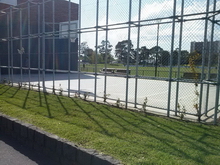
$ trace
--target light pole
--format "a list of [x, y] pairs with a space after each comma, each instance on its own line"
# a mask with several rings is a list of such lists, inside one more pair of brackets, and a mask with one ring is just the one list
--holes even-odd
[[158, 51], [159, 37], [159, 27], [161, 20], [158, 20], [157, 23], [157, 37], [156, 50], [156, 55], [155, 68], [155, 77], [157, 77], [157, 73], [158, 61], [158, 53], [159, 49]]

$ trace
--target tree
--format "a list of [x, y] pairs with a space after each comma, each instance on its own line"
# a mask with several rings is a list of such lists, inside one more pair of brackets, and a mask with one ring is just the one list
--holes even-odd
[[108, 40], [107, 41], [103, 40], [102, 39], [101, 45], [97, 46], [97, 49], [99, 49], [99, 53], [101, 54], [110, 53], [112, 49], [112, 46]]
[[181, 59], [180, 64], [183, 65], [188, 64], [189, 52], [187, 50], [183, 50], [182, 52], [181, 50]]
[[111, 62], [113, 58], [111, 54], [110, 54], [112, 50], [112, 46], [109, 41], [106, 41], [102, 40], [101, 45], [97, 46], [97, 50], [98, 49], [100, 54], [102, 57], [102, 62], [100, 61], [102, 63], [106, 62], [105, 61], [105, 56], [107, 60], [107, 63]]
[[193, 60], [194, 61], [194, 65], [201, 65], [202, 61], [202, 55], [196, 51], [189, 53], [188, 64], [190, 64], [190, 60]]
[[155, 46], [151, 48], [150, 51], [150, 58], [155, 60], [155, 65], [157, 65], [161, 63], [160, 61], [162, 52], [163, 52], [163, 49], [159, 46]]
[[[135, 62], [136, 52], [134, 51], [132, 42], [127, 40], [123, 40], [123, 41], [117, 43], [117, 45], [115, 47], [115, 57], [116, 57], [125, 65], [127, 62], [127, 57], [129, 53], [129, 63], [133, 63]], [[130, 46], [130, 52], [128, 52], [129, 48]]]
[[139, 50], [139, 63], [140, 61], [143, 65], [144, 67], [146, 64], [146, 60], [148, 60], [150, 55], [150, 50], [145, 47], [147, 46], [142, 46]]
[[173, 58], [172, 65], [174, 65], [174, 66], [178, 64], [178, 59], [179, 53], [178, 49], [176, 50], [174, 50], [173, 53]]
[[218, 61], [219, 55], [218, 53], [213, 53], [215, 54], [212, 54], [210, 59], [211, 61], [210, 60], [211, 66], [217, 66], [218, 65]]
[[80, 45], [80, 55], [85, 55], [85, 50], [89, 48], [87, 42], [82, 42]]
[[183, 65], [188, 64], [189, 58], [189, 52], [186, 50], [182, 50], [180, 53], [182, 54], [179, 55], [179, 50], [177, 49], [173, 51], [173, 61], [172, 65], [178, 65], [179, 56], [180, 56], [180, 65]]
[[160, 62], [162, 64], [160, 65], [167, 66], [169, 65], [170, 57], [170, 53], [167, 51], [163, 51], [161, 54]]
[[110, 62], [114, 61], [114, 57], [110, 54], [108, 54], [107, 57], [107, 63], [112, 63]]
[[90, 60], [91, 55], [92, 57], [93, 51], [93, 50], [89, 48], [88, 44], [86, 43], [88, 42], [82, 42], [80, 45], [80, 57], [81, 57], [83, 62], [89, 62]]
[[[179, 53], [181, 53], [180, 56], [180, 65], [188, 64], [189, 52], [187, 50], [183, 50]], [[178, 65], [179, 51], [178, 49], [177, 49], [173, 51], [173, 65]]]

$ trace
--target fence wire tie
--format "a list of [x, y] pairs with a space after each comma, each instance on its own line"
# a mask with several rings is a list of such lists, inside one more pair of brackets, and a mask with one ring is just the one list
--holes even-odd
[[139, 25], [135, 24], [136, 23], [132, 21], [128, 21], [128, 22], [125, 23], [127, 24], [129, 24], [137, 26]]
[[142, 27], [144, 25], [138, 24], [133, 23], [134, 26], [135, 24], [135, 27]]
[[209, 18], [213, 17], [219, 14], [220, 14], [220, 12], [217, 12], [212, 15], [207, 17]]
[[103, 29], [103, 27], [99, 26], [94, 26], [94, 28], [97, 28], [100, 29], [98, 28]]
[[188, 20], [182, 19], [177, 18], [177, 22], [186, 22]]
[[179, 19], [180, 16], [171, 16], [167, 18], [173, 19], [174, 18], [175, 19]]

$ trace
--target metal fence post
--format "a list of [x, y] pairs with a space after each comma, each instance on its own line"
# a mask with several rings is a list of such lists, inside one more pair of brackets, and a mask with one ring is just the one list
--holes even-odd
[[55, 69], [56, 71], [55, 62], [55, 1], [53, 0], [52, 3], [52, 27], [53, 31], [52, 36], [52, 42], [53, 42], [52, 46], [53, 50], [52, 49], [53, 54], [52, 58], [54, 59], [52, 61], [53, 65], [52, 63], [53, 67], [53, 91], [55, 94]]
[[158, 54], [159, 52], [158, 51], [159, 47], [158, 49], [159, 44], [158, 46], [159, 42], [159, 32], [160, 24], [159, 24], [161, 20], [157, 20], [157, 34], [156, 47], [157, 47], [156, 56], [155, 69], [155, 77], [159, 76], [157, 75], [158, 69]]
[[11, 54], [10, 52], [11, 59], [11, 63], [10, 67], [11, 71], [11, 79], [10, 80], [13, 86], [13, 68], [14, 70], [13, 63], [13, 54], [14, 56], [13, 48], [13, 16], [12, 11], [13, 13], [12, 8], [13, 8], [11, 5], [10, 10], [10, 44]]
[[126, 70], [127, 68], [126, 75], [126, 94], [125, 98], [126, 97], [125, 103], [125, 107], [127, 110], [128, 104], [128, 98], [129, 82], [129, 63], [130, 59], [131, 43], [131, 16], [132, 4], [132, 0], [130, 0], [129, 3], [129, 14], [128, 29], [128, 44], [127, 59], [127, 63]]
[[[217, 81], [216, 90], [216, 94], [215, 94], [216, 96], [215, 101], [214, 116], [214, 124], [216, 125], [218, 123], [218, 119], [217, 119], [219, 111], [219, 101], [220, 85], [220, 58], [219, 54], [220, 56], [220, 51], [216, 53], [218, 53], [218, 59], [217, 74]], [[216, 10], [216, 2], [217, 4], [216, 0], [214, 0], [214, 4], [213, 8], [215, 12]], [[214, 33], [214, 29], [212, 29], [212, 36]], [[215, 20], [215, 17], [213, 17], [213, 20]], [[214, 28], [214, 25], [211, 27]]]
[[139, 73], [138, 75], [138, 70], [139, 66], [138, 68], [139, 62], [139, 55], [140, 39], [140, 28], [141, 12], [141, 8], [142, 0], [139, 0], [139, 6], [138, 21], [138, 26], [137, 39], [137, 43], [136, 58], [136, 69], [135, 84], [135, 98], [134, 107], [137, 108], [137, 100], [138, 84], [138, 79]]
[[45, 0], [43, 0], [42, 5], [42, 64], [43, 80], [42, 79], [43, 86], [43, 92], [46, 92], [45, 81]]
[[30, 60], [31, 56], [30, 57], [31, 49], [30, 51], [31, 47], [30, 45], [31, 43], [30, 39], [31, 41], [30, 37], [31, 33], [30, 28], [30, 1], [28, 1], [28, 77], [29, 83], [28, 81], [29, 87], [30, 90], [31, 80], [30, 76], [31, 72], [31, 67], [30, 66], [31, 62], [30, 64], [31, 58]]
[[98, 28], [99, 22], [99, 0], [97, 0], [96, 7], [96, 34], [95, 49], [96, 47], [95, 53], [96, 51], [95, 56], [95, 72], [94, 70], [95, 74], [95, 78], [94, 93], [94, 100], [96, 103], [97, 88], [97, 67], [98, 53], [98, 30], [99, 26]]
[[108, 45], [108, 41], [107, 43], [108, 39], [108, 21], [109, 17], [108, 19], [109, 15], [109, 0], [107, 0], [106, 3], [106, 36], [105, 41], [106, 39], [105, 45], [105, 49], [106, 47], [105, 52], [105, 74], [104, 78], [105, 76], [104, 81], [104, 97], [103, 95], [104, 99], [104, 101], [107, 96], [107, 91], [106, 93], [107, 88], [106, 90], [107, 86], [107, 78], [106, 71], [107, 65], [107, 61], [108, 49], [107, 51]]
[[[22, 37], [22, 10], [20, 7], [19, 11], [19, 15], [20, 25], [20, 30], [19, 28], [20, 32], [20, 50], [22, 51], [23, 46], [22, 40], [23, 42]], [[23, 57], [22, 58], [23, 53], [24, 52], [21, 52], [20, 55], [20, 81], [22, 82], [20, 82], [22, 86], [23, 80], [23, 69], [21, 68], [23, 68], [22, 64], [23, 65], [22, 61]]]
[[[220, 85], [220, 58], [218, 55], [218, 67], [217, 78], [216, 93], [215, 103], [214, 114], [214, 124], [217, 124], [218, 120], [217, 122], [218, 119], [217, 119], [219, 111], [219, 99]], [[219, 53], [220, 55], [220, 50]]]
[[71, 58], [71, 43], [70, 38], [71, 40], [70, 32], [71, 28], [70, 30], [71, 16], [71, 1], [69, 0], [68, 7], [68, 90], [67, 88], [68, 92], [68, 97], [70, 97], [70, 76], [71, 62], [70, 64]]
[[80, 53], [81, 38], [81, 18], [82, 20], [81, 15], [82, 14], [81, 11], [82, 5], [81, 0], [79, 0], [78, 17], [78, 24], [79, 22], [78, 29], [78, 38], [79, 36], [78, 45], [78, 94], [80, 93], [81, 85], [81, 72], [80, 61], [80, 57], [81, 51]]
[[[214, 20], [215, 22], [215, 15], [213, 15], [212, 18], [211, 36], [210, 40], [208, 56], [208, 64], [207, 79], [210, 80], [211, 66], [211, 62], [212, 58], [211, 58], [214, 52], [213, 49], [214, 51], [213, 39], [214, 41], [214, 32], [215, 28], [214, 30], [215, 25]], [[210, 84], [207, 84], [206, 96], [205, 109], [205, 115], [207, 115], [208, 111], [209, 100]], [[214, 0], [213, 5], [213, 11], [216, 11], [216, 0]]]
[[40, 9], [40, 4], [39, 2], [37, 6], [38, 10], [38, 89], [40, 92], [40, 78], [41, 70], [40, 72], [41, 68], [40, 58], [41, 60], [40, 55], [41, 57], [41, 50], [40, 52], [41, 49], [41, 45], [40, 47], [41, 43], [40, 40], [41, 42], [40, 32], [41, 34], [40, 23], [40, 12], [41, 14]]
[[[178, 106], [179, 102], [178, 98], [179, 100], [179, 86], [180, 72], [181, 58], [182, 42], [182, 38], [183, 26], [183, 22], [184, 6], [184, 0], [182, 0], [181, 7], [181, 14], [180, 31], [179, 42], [178, 57], [178, 65], [177, 78], [176, 95], [175, 112], [175, 116], [177, 116]], [[175, 78], [176, 76], [176, 71], [175, 73]]]
[[[201, 115], [202, 103], [203, 93], [203, 89], [204, 83], [203, 85], [204, 76], [205, 62], [205, 58], [207, 51], [207, 44], [208, 46], [207, 39], [207, 35], [208, 23], [208, 19], [205, 20], [204, 38], [204, 40], [202, 54], [202, 65], [201, 80], [200, 88], [199, 99], [199, 103], [198, 116], [198, 120], [200, 123], [201, 119]], [[206, 18], [208, 17], [209, 8], [209, 4], [210, 2], [211, 1], [207, 0], [206, 9]]]
[[7, 29], [7, 39], [8, 51], [7, 49], [8, 53], [8, 67], [7, 65], [8, 73], [8, 79], [11, 80], [10, 74], [11, 76], [10, 69], [11, 71], [10, 66], [10, 57], [11, 53], [10, 44], [11, 40], [10, 35], [10, 10], [8, 14], [7, 12], [7, 24], [9, 27]]
[[173, 55], [174, 46], [175, 34], [175, 25], [176, 21], [175, 23], [176, 15], [176, 0], [174, 0], [173, 9], [173, 13], [172, 28], [172, 32], [171, 47], [170, 63], [169, 74], [169, 78], [168, 93], [168, 98], [167, 111], [167, 115], [169, 118], [170, 114], [170, 105], [171, 95], [172, 85], [171, 87], [172, 83], [172, 75]]

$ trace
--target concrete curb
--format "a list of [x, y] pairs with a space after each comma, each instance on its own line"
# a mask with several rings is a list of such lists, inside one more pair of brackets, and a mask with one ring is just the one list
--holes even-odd
[[0, 132], [11, 136], [19, 142], [32, 149], [38, 152], [42, 152], [47, 156], [55, 160], [57, 164], [64, 165], [123, 165], [118, 161], [109, 156], [100, 154], [96, 151], [92, 149], [85, 149], [78, 146], [73, 143], [61, 138], [57, 136], [46, 132], [32, 125], [22, 122], [18, 120], [2, 114], [0, 112]]

